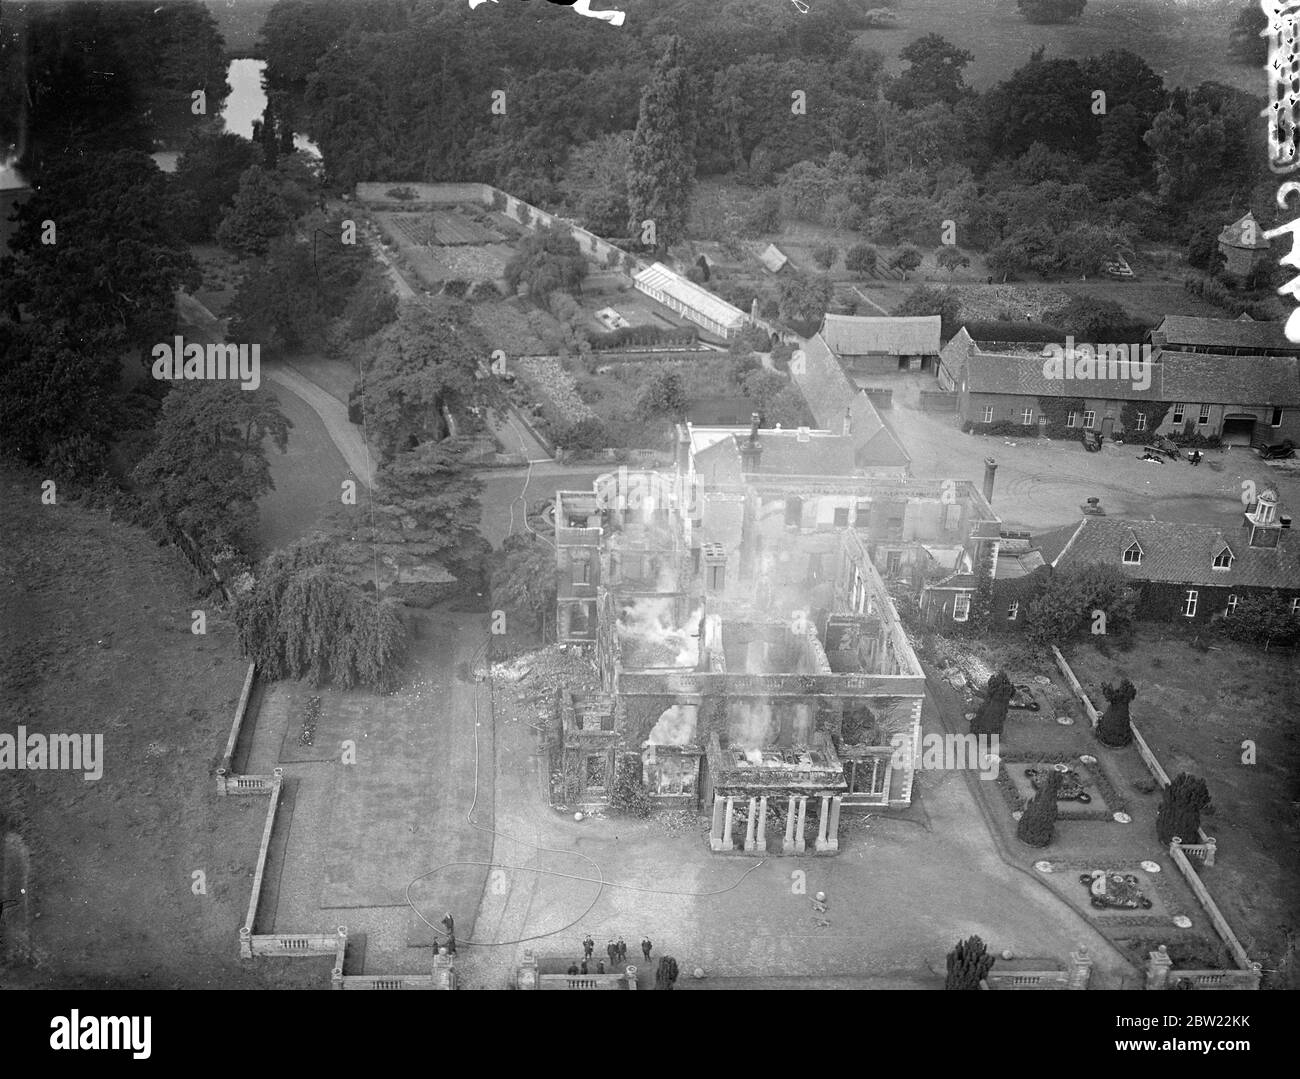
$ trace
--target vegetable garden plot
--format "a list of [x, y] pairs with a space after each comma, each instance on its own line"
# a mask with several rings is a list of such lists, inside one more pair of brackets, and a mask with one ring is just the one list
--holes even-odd
[[426, 217], [431, 218], [433, 237], [429, 242], [445, 245], [472, 245], [494, 243], [502, 240], [500, 235], [454, 211], [434, 211]]

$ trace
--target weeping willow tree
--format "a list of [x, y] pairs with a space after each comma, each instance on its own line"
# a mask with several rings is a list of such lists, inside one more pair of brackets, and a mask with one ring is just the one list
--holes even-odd
[[277, 552], [266, 561], [253, 589], [237, 601], [235, 617], [241, 648], [271, 678], [307, 678], [315, 685], [331, 683], [342, 688], [361, 686], [387, 692], [395, 688], [407, 654], [407, 632], [395, 601], [380, 598], [350, 582], [320, 547], [307, 545]]

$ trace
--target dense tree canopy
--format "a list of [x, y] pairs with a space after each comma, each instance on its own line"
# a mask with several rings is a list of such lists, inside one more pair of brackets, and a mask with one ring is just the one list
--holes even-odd
[[192, 92], [204, 91], [205, 116], [218, 116], [227, 93], [222, 41], [211, 13], [197, 0], [160, 0], [143, 5], [93, 0], [85, 3], [8, 5], [0, 14], [0, 147], [13, 145], [28, 176], [39, 179], [48, 158], [71, 151], [109, 153], [124, 149], [151, 150], [153, 138], [178, 136], [201, 121], [192, 110]]
[[210, 549], [227, 545], [247, 553], [254, 549], [253, 536], [257, 521], [257, 500], [274, 488], [264, 444], [268, 440], [283, 453], [286, 449], [291, 422], [281, 413], [273, 395], [261, 388], [249, 392], [237, 382], [183, 382], [175, 384], [165, 397], [155, 430], [155, 443], [150, 453], [137, 465], [133, 477], [143, 494], [155, 503], [162, 513]]
[[654, 221], [656, 250], [662, 251], [683, 237], [690, 195], [695, 181], [695, 145], [697, 124], [690, 76], [685, 66], [680, 38], [671, 38], [641, 98], [640, 113], [631, 145], [628, 176], [629, 233], [640, 236], [645, 220]]

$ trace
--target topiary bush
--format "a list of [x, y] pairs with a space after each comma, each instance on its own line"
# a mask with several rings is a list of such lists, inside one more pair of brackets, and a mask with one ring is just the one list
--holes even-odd
[[1057, 819], [1057, 794], [1060, 782], [1060, 773], [1053, 770], [1048, 776], [1046, 781], [1026, 807], [1018, 824], [1016, 834], [1018, 839], [1033, 847], [1045, 847], [1049, 845], [1054, 835], [1055, 824]]
[[1205, 779], [1181, 772], [1165, 790], [1156, 820], [1157, 833], [1161, 843], [1167, 846], [1175, 835], [1188, 844], [1197, 842], [1202, 812], [1208, 808], [1211, 800]]
[[1136, 694], [1136, 689], [1128, 679], [1124, 679], [1116, 687], [1106, 683], [1103, 687], [1103, 693], [1108, 702], [1108, 707], [1101, 717], [1095, 733], [1098, 741], [1110, 748], [1119, 748], [1129, 745], [1132, 741], [1132, 730], [1130, 724], [1129, 706]]
[[947, 971], [944, 990], [979, 990], [981, 981], [986, 977], [994, 962], [994, 957], [988, 954], [986, 945], [977, 934], [963, 941], [959, 941], [947, 955]]
[[971, 733], [1002, 736], [1009, 702], [1015, 692], [1014, 685], [1004, 671], [999, 671], [989, 678], [986, 688], [984, 701], [980, 704], [970, 725]]

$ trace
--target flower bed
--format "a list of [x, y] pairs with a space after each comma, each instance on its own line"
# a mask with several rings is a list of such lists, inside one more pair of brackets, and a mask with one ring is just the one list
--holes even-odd
[[1087, 810], [1078, 810], [1069, 801], [1063, 806], [1058, 803], [1061, 819], [1072, 821], [1112, 821], [1114, 812], [1127, 812], [1127, 804], [1112, 782], [1101, 764], [1083, 765], [1075, 754], [1058, 752], [1054, 753], [1004, 753], [1000, 755], [1000, 764], [996, 784], [1010, 813], [1022, 811], [1028, 801], [1007, 768], [1007, 764], [1026, 764], [1033, 768], [1058, 764], [1068, 765], [1079, 772], [1086, 772], [1103, 804], [1099, 806], [1094, 801]]

